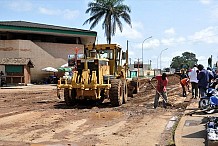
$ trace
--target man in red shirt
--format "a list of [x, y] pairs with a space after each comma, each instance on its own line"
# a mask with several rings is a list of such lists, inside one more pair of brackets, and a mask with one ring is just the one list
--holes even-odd
[[167, 78], [166, 73], [161, 74], [163, 75], [158, 75], [154, 78], [156, 78], [158, 82], [157, 83], [156, 89], [156, 93], [154, 101], [154, 108], [156, 109], [158, 105], [160, 95], [161, 96], [163, 97], [163, 107], [166, 108], [167, 96], [167, 91], [166, 87], [168, 83], [168, 79]]

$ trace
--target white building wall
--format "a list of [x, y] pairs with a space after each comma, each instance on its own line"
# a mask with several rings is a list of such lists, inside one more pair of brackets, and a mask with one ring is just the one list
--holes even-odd
[[79, 51], [80, 53], [84, 51], [84, 46], [80, 44], [63, 44], [53, 43], [35, 42], [35, 43], [29, 40], [0, 40], [0, 59], [5, 58], [30, 58], [34, 65], [34, 68], [31, 68], [31, 80], [40, 80], [44, 77], [48, 77], [48, 73], [41, 71], [41, 69], [50, 66], [56, 68], [57, 68], [66, 63], [67, 63], [67, 58], [69, 54], [71, 54], [75, 53], [75, 49], [73, 48], [80, 48]]

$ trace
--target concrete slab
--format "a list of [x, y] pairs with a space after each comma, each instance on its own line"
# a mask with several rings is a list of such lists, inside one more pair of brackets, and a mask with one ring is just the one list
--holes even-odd
[[[179, 123], [175, 132], [175, 145], [178, 146], [195, 146], [193, 145], [200, 146], [205, 146], [206, 142], [206, 130], [205, 125], [207, 121], [207, 115], [201, 112], [197, 114], [193, 114], [192, 116], [186, 115], [184, 115], [188, 112], [191, 112], [188, 109], [182, 117]], [[198, 108], [198, 101], [197, 99], [193, 99], [191, 102], [191, 104], [186, 108], [190, 109], [194, 109]]]

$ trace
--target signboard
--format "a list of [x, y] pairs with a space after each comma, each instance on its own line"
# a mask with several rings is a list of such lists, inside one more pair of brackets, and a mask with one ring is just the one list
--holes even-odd
[[141, 61], [137, 62], [139, 61], [135, 61], [134, 64], [134, 68], [143, 68], [143, 62]]
[[76, 64], [76, 59], [77, 55], [75, 54], [76, 55], [72, 54], [74, 55], [68, 55], [68, 66], [75, 66]]

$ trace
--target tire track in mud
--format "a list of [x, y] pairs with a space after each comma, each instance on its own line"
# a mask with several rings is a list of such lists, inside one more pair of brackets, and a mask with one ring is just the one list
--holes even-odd
[[[4, 93], [6, 97], [2, 99], [0, 94], [0, 100], [10, 100], [6, 104], [0, 103], [5, 107], [1, 107], [0, 124], [0, 133], [2, 141], [4, 140], [6, 146], [12, 138], [18, 142], [22, 141], [31, 143], [50, 144], [61, 144], [90, 145], [146, 145], [144, 144], [153, 145], [161, 140], [166, 124], [171, 117], [178, 112], [176, 107], [170, 107], [166, 110], [160, 107], [155, 110], [152, 108], [155, 90], [144, 91], [142, 87], [141, 93], [133, 98], [128, 97], [128, 102], [118, 107], [111, 107], [109, 104], [105, 103], [101, 105], [78, 105], [71, 107], [66, 107], [62, 101], [63, 100], [56, 100], [56, 93], [51, 90], [40, 92], [40, 90], [31, 93], [27, 90], [27, 96], [23, 90], [23, 94], [18, 94], [18, 92], [14, 98], [14, 94]], [[169, 85], [169, 96], [170, 100], [174, 96], [179, 94], [179, 90], [177, 91], [177, 85], [173, 86]], [[4, 123], [3, 121], [14, 117], [16, 120], [11, 120], [11, 123]], [[24, 121], [21, 115], [24, 113]], [[162, 122], [162, 126], [158, 124]], [[12, 101], [16, 99], [18, 101]]]

